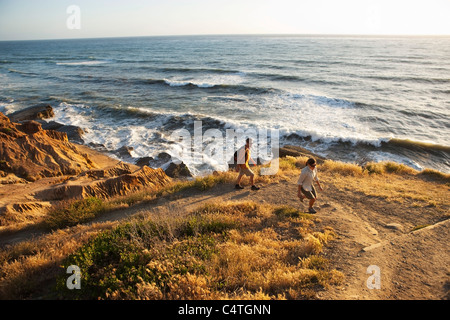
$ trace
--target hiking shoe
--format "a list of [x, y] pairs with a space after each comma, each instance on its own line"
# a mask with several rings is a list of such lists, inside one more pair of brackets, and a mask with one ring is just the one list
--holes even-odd
[[260, 190], [260, 188], [254, 185], [250, 188], [253, 190]]
[[308, 209], [308, 212], [311, 214], [315, 214], [317, 211], [313, 208], [312, 207]]
[[235, 189], [244, 189], [244, 187], [240, 186], [242, 185], [236, 184], [235, 187]]

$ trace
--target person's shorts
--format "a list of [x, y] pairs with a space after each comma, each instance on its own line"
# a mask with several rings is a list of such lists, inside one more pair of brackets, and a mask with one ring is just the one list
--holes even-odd
[[315, 199], [317, 198], [316, 191], [314, 187], [315, 186], [312, 186], [312, 190], [311, 191], [307, 191], [303, 189], [303, 186], [301, 189], [302, 193], [307, 197], [305, 198], [311, 199]]
[[240, 167], [239, 170], [239, 174], [245, 175], [249, 177], [254, 176], [254, 174], [252, 170], [248, 168], [244, 168]]

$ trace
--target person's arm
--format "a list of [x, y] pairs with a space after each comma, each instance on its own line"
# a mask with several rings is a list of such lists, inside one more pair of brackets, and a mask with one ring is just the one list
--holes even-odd
[[323, 191], [323, 187], [322, 187], [318, 178], [317, 174], [316, 172], [315, 181], [321, 191]]
[[298, 187], [298, 190], [297, 195], [300, 199], [302, 197], [302, 193], [301, 191], [303, 182], [305, 178], [305, 175], [302, 173], [301, 173], [297, 183]]
[[249, 162], [251, 158], [250, 156], [250, 152], [249, 149], [245, 149], [245, 164], [248, 169], [249, 167]]
[[302, 193], [301, 190], [302, 186], [300, 183], [298, 186], [298, 190], [297, 195], [300, 199], [302, 197]]

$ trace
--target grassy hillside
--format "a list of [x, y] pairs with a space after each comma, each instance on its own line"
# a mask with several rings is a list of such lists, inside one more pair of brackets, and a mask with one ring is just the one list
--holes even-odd
[[[343, 273], [334, 269], [328, 257], [323, 254], [326, 247], [335, 241], [336, 231], [334, 225], [324, 225], [319, 217], [302, 213], [289, 190], [295, 190], [295, 183], [289, 184], [287, 190], [275, 195], [276, 201], [266, 197], [260, 201], [242, 200], [224, 201], [220, 193], [212, 194], [209, 200], [197, 205], [194, 197], [218, 186], [232, 190], [236, 172], [223, 172], [189, 181], [177, 181], [158, 190], [144, 191], [130, 195], [106, 200], [91, 198], [67, 203], [48, 212], [36, 225], [46, 231], [40, 238], [28, 239], [0, 250], [0, 299], [40, 298], [85, 299], [303, 299], [315, 298], [317, 293], [346, 282]], [[404, 166], [392, 163], [369, 164], [362, 166], [326, 160], [318, 166], [319, 176], [328, 192], [334, 191], [327, 197], [335, 203], [342, 202], [353, 210], [366, 203], [365, 212], [380, 215], [379, 206], [398, 208], [412, 216], [422, 215], [416, 227], [426, 224], [421, 220], [425, 212], [433, 211], [432, 220], [448, 219], [450, 176], [430, 170], [418, 172]], [[258, 182], [268, 194], [282, 183], [291, 183], [298, 175], [305, 162], [305, 157], [287, 157], [280, 160], [280, 171], [274, 176], [258, 176]], [[82, 290], [68, 290], [65, 285], [67, 267], [74, 264], [81, 268]], [[150, 210], [160, 202], [176, 203], [182, 200], [192, 205], [193, 209], [167, 207], [156, 215]], [[138, 206], [143, 209], [131, 218], [100, 222], [96, 219], [113, 213], [117, 215], [128, 213]]]

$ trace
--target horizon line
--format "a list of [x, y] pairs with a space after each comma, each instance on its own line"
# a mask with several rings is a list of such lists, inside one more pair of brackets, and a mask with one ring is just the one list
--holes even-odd
[[338, 34], [316, 33], [241, 33], [229, 34], [223, 33], [225, 34], [179, 34], [157, 35], [152, 35], [108, 36], [81, 37], [55, 38], [22, 39], [12, 39], [6, 40], [0, 39], [0, 42], [29, 41], [47, 41], [70, 40], [78, 40], [101, 39], [137, 38], [146, 38], [179, 37], [198, 37], [205, 36], [203, 37], [224, 36], [288, 36], [311, 37], [365, 37], [369, 38], [384, 37], [388, 38], [401, 37], [409, 38], [420, 37], [450, 37], [450, 34]]

